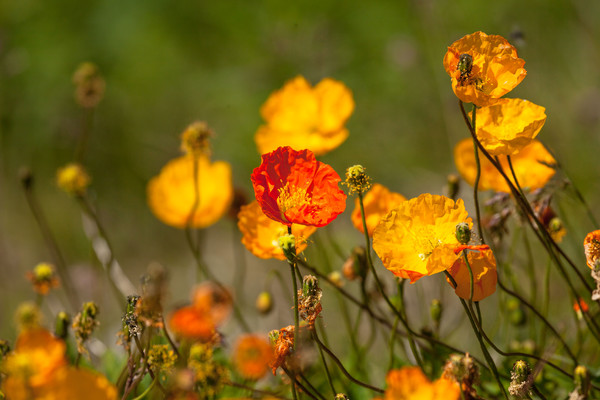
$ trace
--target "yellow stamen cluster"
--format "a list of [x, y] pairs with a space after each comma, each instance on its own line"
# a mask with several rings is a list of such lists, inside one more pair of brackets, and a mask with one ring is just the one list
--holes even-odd
[[210, 144], [209, 139], [215, 134], [208, 126], [206, 122], [202, 121], [196, 121], [188, 126], [181, 135], [181, 150], [188, 155], [197, 156], [204, 154], [210, 154]]
[[207, 398], [211, 398], [221, 392], [225, 383], [229, 380], [227, 368], [215, 362], [213, 358], [213, 350], [210, 344], [195, 343], [190, 349], [190, 352], [188, 365], [194, 373], [195, 388]]
[[70, 195], [78, 196], [82, 196], [85, 192], [91, 181], [91, 179], [83, 167], [83, 166], [77, 163], [71, 163], [59, 169], [57, 173], [57, 186]]
[[346, 179], [345, 183], [349, 188], [349, 194], [358, 193], [364, 193], [371, 187], [370, 178], [366, 173], [366, 169], [361, 165], [355, 165], [348, 168], [346, 172]]
[[286, 219], [285, 218], [285, 212], [290, 209], [301, 206], [310, 202], [310, 197], [307, 192], [305, 188], [295, 188], [292, 190], [287, 182], [284, 187], [280, 188], [278, 196], [277, 201], [278, 206], [281, 212], [282, 218]]
[[169, 371], [174, 365], [177, 359], [177, 357], [172, 349], [169, 349], [169, 345], [153, 345], [148, 352], [148, 363], [150, 367], [156, 370]]

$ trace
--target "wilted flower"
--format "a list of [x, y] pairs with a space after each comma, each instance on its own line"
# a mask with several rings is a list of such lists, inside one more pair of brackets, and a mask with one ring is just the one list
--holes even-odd
[[309, 328], [313, 329], [316, 319], [322, 310], [322, 307], [320, 302], [322, 295], [322, 291], [319, 286], [317, 278], [311, 275], [307, 275], [303, 277], [303, 288], [298, 290], [298, 308], [299, 316], [308, 323]]
[[255, 380], [262, 378], [266, 374], [273, 359], [273, 349], [267, 340], [257, 335], [249, 334], [245, 334], [239, 338], [235, 346], [233, 358], [234, 363], [237, 369], [244, 378]]
[[269, 337], [274, 350], [274, 357], [270, 365], [273, 375], [275, 375], [277, 368], [283, 365], [287, 358], [292, 352], [294, 348], [294, 324], [278, 330], [274, 330], [269, 333]]
[[442, 377], [452, 381], [460, 385], [462, 392], [466, 395], [465, 399], [480, 399], [474, 386], [479, 383], [479, 370], [473, 358], [468, 354], [451, 354], [443, 369]]
[[57, 170], [57, 186], [71, 196], [82, 196], [85, 192], [91, 181], [91, 179], [85, 170], [83, 166], [77, 163], [71, 163]]
[[288, 226], [294, 223], [319, 227], [327, 225], [345, 210], [346, 194], [337, 186], [341, 179], [337, 173], [328, 165], [317, 161], [313, 153], [309, 150], [295, 151], [291, 147], [285, 146], [262, 156], [262, 164], [254, 170], [251, 177], [254, 188], [256, 198], [264, 213], [270, 218]]
[[273, 93], [261, 108], [261, 114], [266, 123], [259, 128], [254, 138], [260, 154], [271, 152], [281, 146], [290, 146], [294, 148], [307, 148], [319, 156], [338, 147], [348, 136], [348, 130], [343, 126], [354, 110], [354, 103], [351, 92], [343, 83], [326, 77], [314, 89], [303, 77], [299, 76], [287, 82], [283, 88]]
[[[488, 248], [487, 250], [467, 252], [467, 258], [473, 274], [473, 301], [479, 301], [489, 296], [495, 292], [497, 282], [496, 261], [492, 251]], [[469, 300], [470, 296], [471, 284], [469, 270], [462, 256], [454, 262], [454, 263], [448, 271], [455, 281], [458, 286], [454, 288], [456, 294], [463, 299]], [[446, 280], [453, 286], [449, 278]]]
[[595, 269], [597, 263], [600, 258], [600, 230], [596, 230], [587, 234], [585, 238], [583, 243], [586, 259], [587, 264], [590, 269]]
[[[374, 230], [381, 218], [406, 199], [403, 195], [391, 191], [381, 184], [375, 183], [366, 194], [363, 198], [363, 204], [365, 215], [367, 228], [369, 236], [372, 236]], [[355, 207], [351, 215], [352, 222], [355, 228], [364, 234], [359, 198], [355, 199]]]
[[531, 388], [533, 384], [533, 378], [530, 367], [525, 361], [520, 360], [515, 363], [511, 372], [511, 382], [508, 389], [509, 393], [513, 396], [518, 399], [525, 399], [530, 398]]
[[[147, 184], [147, 198], [149, 206], [156, 217], [166, 224], [178, 228], [184, 228], [188, 226], [196, 228], [205, 228], [215, 223], [228, 211], [233, 195], [233, 190], [231, 182], [231, 166], [226, 162], [221, 161], [213, 162], [204, 154], [197, 157], [184, 156], [172, 160], [163, 167], [159, 175], [155, 177]], [[196, 174], [196, 184], [193, 182]]]
[[526, 75], [524, 67], [524, 60], [518, 58], [516, 49], [503, 37], [496, 35], [487, 35], [482, 32], [475, 32], [456, 41], [449, 47], [443, 61], [445, 70], [451, 78], [453, 91], [460, 100], [466, 103], [472, 103], [479, 107], [493, 104], [501, 97], [510, 91], [520, 83]]
[[525, 100], [512, 98], [503, 98], [494, 104], [477, 110], [476, 134], [483, 147], [492, 155], [514, 155], [532, 142], [543, 126], [546, 120], [545, 108]]
[[383, 400], [456, 400], [460, 399], [460, 391], [458, 385], [451, 381], [443, 377], [433, 382], [430, 382], [419, 367], [405, 367], [389, 371], [386, 377], [387, 386]]
[[82, 305], [82, 309], [74, 318], [72, 326], [77, 343], [77, 351], [82, 354], [87, 354], [87, 350], [85, 349], [84, 344], [91, 335], [94, 329], [99, 325], [99, 321], [96, 319], [99, 312], [97, 305], [93, 302], [87, 302]]
[[[287, 226], [266, 216], [262, 211], [260, 205], [256, 200], [251, 203], [241, 207], [238, 217], [238, 226], [243, 235], [242, 242], [246, 248], [256, 256], [264, 259], [275, 258], [285, 261], [286, 258], [278, 243], [278, 239], [283, 235], [287, 234]], [[297, 253], [301, 253], [307, 245], [306, 239], [318, 229], [313, 226], [309, 226], [294, 224], [292, 227], [292, 233], [296, 240], [295, 247]]]
[[427, 194], [423, 194], [418, 197], [403, 202], [386, 215], [375, 229], [373, 236], [373, 247], [387, 269], [402, 278], [410, 278], [412, 283], [426, 275], [431, 275], [445, 270], [451, 267], [458, 257], [453, 250], [459, 244], [456, 238], [456, 225], [463, 222], [473, 225], [464, 207], [462, 199], [455, 201], [443, 196]]
[[[552, 166], [557, 162], [539, 141], [533, 140], [531, 144], [522, 149], [519, 153], [511, 157], [513, 167], [521, 188], [532, 190], [542, 188], [556, 172]], [[464, 139], [457, 144], [454, 150], [455, 163], [460, 174], [470, 185], [474, 185], [477, 169], [473, 149], [472, 139]], [[485, 156], [479, 154], [481, 166], [481, 175], [479, 183], [479, 190], [491, 190], [510, 193], [510, 188], [502, 176]], [[507, 160], [500, 156], [500, 164], [510, 180], [514, 183]]]
[[59, 285], [59, 281], [54, 270], [54, 266], [48, 263], [40, 263], [35, 266], [33, 271], [26, 274], [27, 278], [29, 279], [32, 284], [35, 291], [36, 292], [41, 295], [46, 295], [51, 288], [55, 288]]

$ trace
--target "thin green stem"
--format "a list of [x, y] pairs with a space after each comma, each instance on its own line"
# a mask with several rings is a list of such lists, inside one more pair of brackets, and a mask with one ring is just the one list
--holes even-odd
[[153, 379], [150, 385], [138, 396], [131, 400], [140, 400], [142, 399], [150, 393], [150, 392], [157, 380], [157, 378]]
[[[321, 346], [316, 346], [318, 347], [321, 360], [322, 364], [326, 374], [327, 380], [331, 389], [333, 397], [335, 397], [337, 393], [326, 361]], [[317, 334], [316, 329], [312, 328], [311, 331], [313, 338], [316, 341], [315, 337], [317, 337]]]
[[[295, 259], [293, 260], [288, 259], [288, 263], [290, 267], [291, 277], [292, 281], [293, 297], [294, 321], [294, 337], [293, 350], [296, 351], [298, 343], [299, 331], [299, 320], [298, 297], [298, 286], [296, 278], [296, 271], [297, 267]], [[290, 235], [292, 234], [292, 230], [291, 226], [288, 226], [288, 234]]]
[[[483, 229], [481, 223], [480, 206], [479, 202], [478, 191], [479, 183], [481, 175], [481, 167], [478, 152], [477, 144], [473, 141], [475, 159], [476, 165], [476, 176], [475, 178], [473, 195], [474, 199], [474, 203], [476, 211], [476, 217], [478, 234], [480, 238], [481, 242], [485, 244], [485, 240], [483, 234]], [[477, 107], [474, 103], [472, 106], [471, 125], [476, 132], [476, 115]], [[462, 102], [460, 99], [459, 101], [462, 108]]]
[[393, 368], [395, 359], [394, 348], [396, 334], [396, 330], [399, 322], [399, 320], [398, 316], [396, 316], [394, 322], [392, 329], [392, 330], [388, 344], [389, 350], [389, 362], [387, 371], [388, 370], [389, 371]]

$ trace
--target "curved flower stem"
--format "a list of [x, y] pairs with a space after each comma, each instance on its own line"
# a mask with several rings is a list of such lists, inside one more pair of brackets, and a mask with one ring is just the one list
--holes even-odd
[[[465, 301], [465, 300], [459, 297], [459, 299], [469, 319], [473, 329], [480, 344], [481, 349], [488, 364], [498, 384], [506, 400], [508, 400], [508, 395], [505, 388], [500, 379], [498, 371], [496, 366], [484, 343], [480, 329], [476, 323], [474, 315], [472, 313], [472, 308], [470, 310]], [[447, 277], [452, 283], [454, 287], [457, 287], [457, 283], [452, 276], [448, 271], [444, 271]], [[468, 263], [468, 260], [465, 261]]]
[[87, 147], [92, 130], [94, 118], [94, 113], [95, 107], [87, 108], [84, 110], [84, 114], [82, 118], [82, 132], [79, 138], [76, 148], [74, 156], [74, 160], [78, 163], [82, 163]]
[[[295, 259], [293, 260], [288, 259], [288, 263], [290, 267], [291, 276], [293, 288], [293, 298], [294, 320], [294, 338], [293, 351], [296, 351], [298, 343], [299, 331], [299, 319], [298, 296], [298, 287], [296, 277], [296, 271], [297, 267]], [[288, 234], [292, 236], [292, 230], [291, 226], [288, 226]]]
[[528, 302], [521, 296], [517, 293], [512, 291], [505, 286], [499, 278], [497, 281], [499, 286], [503, 291], [512, 296], [516, 298], [523, 304], [531, 310], [551, 331], [558, 339], [561, 343], [572, 360], [575, 366], [580, 365], [577, 359], [565, 341], [562, 337], [550, 323], [533, 305]]
[[174, 352], [177, 356], [179, 359], [180, 355], [178, 349], [174, 342], [170, 336], [167, 330], [163, 315], [161, 313], [161, 316], [162, 330], [165, 337], [169, 343]]
[[[471, 134], [479, 149], [498, 171], [503, 177], [510, 189], [517, 203], [526, 215], [530, 217], [526, 219], [540, 241], [542, 243], [565, 278], [568, 279], [565, 271], [558, 257], [554, 252], [555, 249], [567, 262], [575, 272], [588, 291], [592, 291], [592, 288], [586, 280], [573, 262], [556, 243], [550, 236], [539, 219], [538, 219], [526, 198], [521, 196], [519, 191], [503, 170], [500, 164], [486, 151], [477, 138], [475, 133], [470, 124], [461, 102], [461, 110], [463, 117], [467, 124]], [[569, 285], [575, 297], [577, 297], [577, 292], [568, 280]]]
[[[412, 335], [412, 331], [408, 326], [408, 320], [403, 316], [401, 311], [397, 310], [384, 291], [373, 264], [371, 254], [371, 245], [366, 222], [366, 218], [364, 208], [362, 192], [358, 192], [359, 204], [360, 204], [361, 216], [365, 239], [367, 260], [369, 266], [371, 270], [377, 286], [380, 293], [388, 305], [392, 310], [400, 319], [408, 333], [409, 344], [414, 357], [417, 363], [422, 370], [424, 370], [424, 366]], [[403, 303], [403, 299], [401, 299], [401, 308]]]
[[[479, 183], [481, 175], [481, 168], [478, 151], [477, 144], [473, 140], [474, 151], [476, 166], [476, 174], [473, 193], [475, 209], [476, 209], [476, 214], [477, 226], [478, 234], [482, 243], [485, 244], [485, 240], [483, 234], [483, 229], [481, 224], [480, 207], [479, 201], [478, 192]], [[472, 107], [471, 126], [476, 133], [476, 116], [477, 106], [473, 103]], [[459, 100], [460, 104], [462, 108], [462, 102], [463, 101]]]
[[143, 392], [138, 396], [131, 400], [140, 400], [147, 396], [150, 392], [157, 380], [157, 378], [154, 378], [151, 383], [146, 389], [144, 392]]
[[334, 361], [338, 366], [341, 372], [350, 380], [354, 383], [361, 386], [376, 392], [380, 393], [384, 393], [384, 390], [370, 385], [366, 383], [360, 381], [354, 378], [344, 367], [341, 361], [337, 358], [333, 352], [329, 349], [319, 340], [318, 336], [314, 336], [314, 340], [316, 341], [320, 348], [322, 348]]
[[268, 396], [284, 400], [288, 400], [287, 398], [280, 395], [274, 392], [263, 390], [256, 389], [240, 383], [229, 381], [224, 384], [235, 388], [246, 390], [258, 395], [264, 396]]
[[[320, 357], [326, 374], [327, 380], [332, 391], [333, 397], [335, 397], [337, 393], [332, 380], [331, 375], [324, 356], [321, 346], [317, 346], [319, 350]], [[317, 334], [316, 329], [312, 328], [314, 329], [310, 329], [312, 337], [316, 341]]]
[[304, 387], [301, 387], [302, 390], [308, 394], [312, 398], [320, 400], [326, 400], [324, 396], [314, 387], [305, 375], [301, 372], [298, 373], [300, 374], [298, 374], [306, 384], [316, 395], [312, 395], [312, 393], [307, 391]]
[[67, 297], [70, 306], [73, 312], [78, 309], [81, 301], [79, 299], [73, 283], [67, 269], [67, 265], [63, 255], [52, 232], [36, 197], [33, 190], [33, 177], [30, 177], [26, 180], [22, 180], [26, 200], [30, 210], [42, 234], [44, 240], [53, 260], [60, 278], [64, 286], [64, 291]]
[[393, 325], [388, 345], [389, 349], [389, 358], [388, 371], [392, 369], [394, 364], [395, 359], [394, 350], [394, 346], [396, 334], [396, 330], [399, 322], [399, 318], [396, 315]]

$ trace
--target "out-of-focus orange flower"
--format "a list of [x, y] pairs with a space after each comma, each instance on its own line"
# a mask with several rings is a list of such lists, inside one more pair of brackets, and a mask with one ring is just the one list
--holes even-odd
[[[512, 164], [521, 188], [532, 190], [542, 188], [555, 173], [555, 169], [550, 166], [557, 162], [539, 141], [533, 140], [531, 144], [525, 147], [517, 154], [511, 157]], [[476, 165], [473, 148], [472, 139], [464, 139], [457, 144], [454, 150], [455, 163], [460, 174], [469, 184], [474, 185], [476, 174]], [[479, 190], [491, 190], [510, 193], [509, 187], [504, 179], [484, 155], [479, 154], [481, 169], [481, 175], [479, 183]], [[506, 175], [514, 182], [506, 157], [499, 157], [500, 163]]]
[[[492, 251], [489, 248], [481, 251], [469, 251], [467, 256], [473, 275], [473, 301], [479, 301], [489, 296], [495, 292], [496, 288], [497, 280], [496, 261]], [[462, 256], [454, 262], [454, 263], [448, 271], [456, 281], [457, 285], [455, 292], [459, 297], [470, 300], [470, 288], [471, 284], [469, 270]], [[446, 278], [448, 282], [452, 286], [450, 279]]]
[[[156, 217], [166, 224], [178, 228], [185, 228], [188, 224], [192, 227], [203, 228], [213, 224], [227, 212], [233, 197], [233, 190], [231, 182], [231, 167], [227, 162], [219, 161], [212, 163], [206, 155], [200, 155], [196, 157], [185, 156], [174, 159], [167, 163], [162, 169], [159, 175], [153, 178], [149, 183], [147, 189], [148, 204]], [[194, 182], [194, 169], [197, 161], [197, 168], [198, 201], [196, 205], [196, 190]], [[193, 211], [193, 218], [190, 217]]]
[[580, 312], [586, 313], [589, 311], [589, 307], [587, 303], [581, 298], [580, 298], [574, 303], [573, 307], [574, 311], [579, 313]]
[[[375, 183], [363, 198], [363, 203], [368, 233], [371, 236], [380, 219], [399, 204], [407, 199], [401, 194], [392, 192], [387, 188], [381, 184]], [[355, 207], [351, 215], [351, 219], [353, 224], [360, 232], [364, 233], [361, 214], [359, 198], [355, 198]]]
[[7, 377], [3, 383], [2, 389], [7, 399], [16, 400], [40, 399], [49, 400], [77, 399], [84, 398], [92, 400], [112, 400], [117, 398], [117, 390], [105, 377], [83, 369], [76, 369], [68, 366], [65, 354], [66, 344], [41, 327], [24, 331], [20, 334], [14, 351], [8, 354], [3, 364], [3, 371]]
[[600, 258], [600, 230], [596, 230], [587, 234], [584, 240], [584, 248], [586, 259], [587, 264], [589, 268], [594, 269], [597, 262]]
[[206, 342], [212, 340], [217, 326], [224, 322], [230, 313], [232, 306], [232, 298], [230, 293], [226, 289], [211, 283], [205, 283], [198, 286], [194, 291], [192, 298], [192, 304], [181, 308], [175, 311], [170, 318], [170, 327], [177, 336], [191, 340], [196, 340]]
[[403, 278], [410, 278], [412, 283], [426, 275], [431, 275], [450, 268], [458, 257], [453, 250], [460, 244], [456, 238], [456, 225], [465, 222], [472, 226], [471, 218], [469, 218], [462, 199], [455, 201], [443, 196], [427, 194], [423, 194], [418, 197], [403, 202], [387, 214], [376, 227], [373, 234], [373, 248], [382, 261], [384, 266], [394, 274]]
[[269, 218], [289, 226], [294, 223], [319, 227], [327, 225], [341, 213], [345, 210], [346, 194], [337, 186], [341, 179], [332, 167], [316, 160], [314, 154], [308, 150], [296, 151], [287, 145], [262, 156], [262, 164], [254, 170], [251, 177], [254, 188], [256, 198], [262, 210]]
[[512, 98], [503, 98], [494, 104], [477, 110], [476, 134], [481, 143], [490, 154], [495, 156], [502, 155], [515, 155], [535, 138], [543, 126], [546, 120], [545, 108], [525, 100]]
[[443, 61], [445, 70], [451, 78], [453, 91], [460, 100], [466, 103], [472, 103], [479, 107], [483, 107], [494, 103], [501, 97], [517, 86], [525, 78], [524, 60], [518, 58], [516, 49], [503, 37], [496, 35], [487, 35], [482, 32], [475, 32], [456, 41], [449, 47]]
[[[243, 235], [242, 242], [246, 248], [256, 256], [264, 259], [275, 258], [282, 260], [287, 259], [278, 243], [278, 238], [283, 235], [287, 234], [287, 226], [268, 217], [263, 213], [258, 202], [255, 201], [247, 205], [242, 206], [238, 216], [238, 226]], [[297, 253], [301, 253], [307, 246], [306, 240], [310, 235], [316, 231], [317, 227], [294, 224], [292, 227], [292, 233], [296, 240], [295, 248]]]
[[343, 126], [354, 110], [354, 102], [350, 90], [341, 82], [328, 78], [323, 79], [314, 89], [301, 75], [287, 82], [283, 88], [273, 93], [261, 108], [261, 114], [266, 123], [259, 128], [255, 135], [255, 140], [258, 150], [262, 154], [273, 151], [279, 147], [288, 145], [294, 148], [307, 148], [319, 156], [338, 147], [348, 136], [348, 130]]
[[389, 371], [386, 377], [387, 386], [383, 400], [458, 400], [460, 397], [460, 390], [457, 384], [447, 379], [443, 378], [438, 379], [434, 382], [430, 382], [419, 367], [405, 367]]
[[269, 366], [273, 360], [273, 349], [267, 340], [260, 336], [252, 334], [245, 334], [240, 337], [237, 342], [234, 351], [233, 359], [237, 369], [244, 378], [248, 379], [257, 380], [261, 378], [267, 373]]

